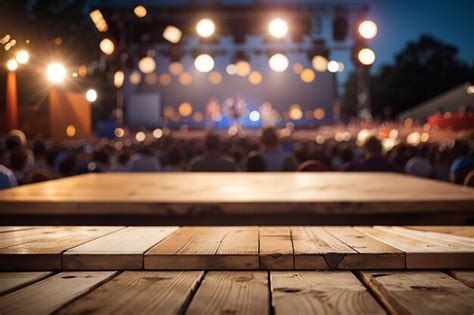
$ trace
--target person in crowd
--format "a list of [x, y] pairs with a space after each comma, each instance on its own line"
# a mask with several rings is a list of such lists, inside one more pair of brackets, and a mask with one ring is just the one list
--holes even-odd
[[464, 182], [469, 173], [474, 170], [474, 159], [467, 155], [463, 155], [455, 160], [452, 165], [450, 171], [450, 179], [453, 183], [462, 185]]
[[127, 164], [130, 158], [128, 152], [124, 151], [119, 154], [115, 162], [113, 162], [109, 170], [111, 172], [128, 172], [128, 169]]
[[253, 151], [248, 154], [248, 155], [245, 162], [245, 170], [248, 172], [265, 172], [266, 170], [265, 160], [263, 158], [257, 151]]
[[18, 185], [18, 183], [14, 174], [10, 169], [5, 166], [1, 164], [0, 165], [0, 190], [3, 189], [10, 188]]
[[163, 168], [163, 172], [180, 172], [184, 171], [185, 167], [185, 154], [183, 150], [177, 145], [174, 145], [168, 149], [167, 159], [167, 163]]
[[188, 169], [192, 172], [233, 172], [237, 170], [236, 165], [233, 159], [226, 155], [222, 153], [220, 148], [221, 142], [220, 137], [216, 134], [211, 132], [206, 135], [204, 143], [205, 149], [205, 153], [196, 157], [190, 161]]
[[280, 142], [278, 132], [276, 128], [272, 127], [268, 127], [263, 129], [260, 139], [261, 148], [260, 153], [263, 158], [265, 162], [266, 167], [266, 171], [274, 172], [283, 171], [292, 171], [296, 170], [297, 164], [294, 158], [287, 154], [282, 151], [280, 147]]
[[433, 172], [433, 168], [430, 161], [426, 158], [419, 156], [415, 156], [407, 161], [407, 162], [404, 167], [405, 173], [416, 176], [421, 177], [429, 178], [431, 177]]
[[128, 170], [131, 172], [158, 172], [162, 170], [161, 164], [158, 158], [153, 154], [152, 150], [148, 147], [144, 146], [138, 153], [133, 154], [127, 164]]
[[28, 170], [28, 154], [26, 150], [23, 146], [18, 146], [11, 152], [10, 157], [10, 161], [9, 165], [11, 166], [11, 170], [12, 170], [18, 183], [22, 184], [24, 180], [24, 176]]
[[380, 140], [375, 136], [368, 137], [363, 145], [364, 153], [365, 157], [360, 161], [356, 161], [348, 164], [342, 171], [355, 172], [401, 172], [401, 169], [386, 159], [382, 154], [382, 150], [383, 148]]

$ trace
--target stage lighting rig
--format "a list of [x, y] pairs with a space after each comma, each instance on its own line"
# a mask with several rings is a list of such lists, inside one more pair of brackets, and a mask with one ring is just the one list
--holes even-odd
[[208, 18], [204, 18], [204, 19], [199, 20], [197, 24], [196, 25], [196, 32], [200, 37], [207, 38], [211, 36], [215, 33], [216, 28], [215, 24], [212, 20]]

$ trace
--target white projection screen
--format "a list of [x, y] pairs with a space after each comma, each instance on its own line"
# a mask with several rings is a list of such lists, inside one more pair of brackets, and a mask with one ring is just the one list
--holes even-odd
[[140, 93], [130, 95], [127, 100], [126, 113], [126, 118], [128, 125], [132, 126], [141, 127], [154, 127], [158, 126], [160, 122], [161, 110], [161, 97], [159, 93]]

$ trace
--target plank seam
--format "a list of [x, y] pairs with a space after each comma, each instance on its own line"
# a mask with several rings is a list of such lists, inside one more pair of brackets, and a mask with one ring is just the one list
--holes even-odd
[[195, 286], [191, 291], [189, 298], [182, 304], [181, 309], [177, 312], [180, 314], [184, 314], [188, 311], [189, 307], [194, 299], [202, 284], [202, 283], [207, 275], [208, 273], [208, 271], [207, 270], [203, 270], [203, 271]]
[[275, 315], [275, 310], [273, 306], [273, 294], [271, 278], [271, 273], [268, 269], [267, 274], [267, 278], [269, 297], [269, 315]]
[[292, 257], [293, 263], [292, 270], [295, 270], [296, 266], [295, 259], [295, 253], [293, 237], [293, 229], [291, 228], [294, 228], [290, 226], [289, 228], [290, 232], [290, 239], [292, 247]]
[[381, 294], [370, 285], [369, 280], [365, 279], [365, 278], [360, 270], [358, 271], [351, 270], [351, 271], [354, 275], [362, 284], [376, 301], [382, 309], [383, 308], [386, 312], [386, 314], [396, 314], [396, 312], [393, 312], [391, 308], [389, 306], [389, 302], [384, 300]]
[[457, 281], [461, 282], [469, 288], [473, 288], [469, 283], [465, 281], [466, 280], [460, 277], [457, 277], [453, 270], [442, 270], [440, 271], [446, 274]]
[[13, 292], [26, 287], [53, 276], [58, 273], [60, 273], [57, 271], [51, 271], [45, 275], [42, 276], [37, 278], [30, 281], [25, 282], [20, 284], [1, 293], [0, 292], [0, 296], [2, 296]]

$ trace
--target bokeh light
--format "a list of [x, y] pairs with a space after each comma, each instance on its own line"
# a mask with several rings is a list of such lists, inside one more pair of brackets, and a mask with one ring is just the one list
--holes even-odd
[[96, 101], [98, 96], [96, 90], [94, 89], [88, 89], [85, 94], [85, 96], [88, 102], [94, 102]]
[[116, 128], [114, 131], [115, 136], [119, 138], [123, 137], [125, 134], [125, 132], [123, 128]]
[[183, 116], [183, 117], [187, 117], [191, 115], [193, 110], [193, 109], [192, 105], [188, 102], [184, 102], [180, 104], [178, 110], [179, 114]]
[[313, 57], [312, 62], [312, 66], [316, 71], [320, 72], [324, 72], [327, 70], [328, 66], [328, 60], [326, 57], [319, 55], [317, 55]]
[[123, 71], [116, 71], [114, 74], [114, 85], [117, 89], [118, 88], [122, 87], [124, 82], [125, 76]]
[[262, 76], [260, 72], [256, 71], [252, 71], [249, 75], [248, 78], [249, 82], [253, 85], [259, 85], [262, 81]]
[[143, 58], [139, 60], [138, 67], [139, 68], [141, 72], [146, 74], [154, 72], [156, 68], [156, 63], [154, 59], [150, 57], [146, 56], [148, 57], [143, 57]]
[[221, 74], [217, 71], [214, 71], [210, 73], [208, 79], [211, 84], [216, 85], [220, 84], [221, 83], [223, 79]]
[[313, 116], [316, 120], [320, 120], [324, 119], [325, 115], [325, 113], [324, 109], [320, 108], [315, 108], [313, 112]]
[[162, 86], [166, 86], [170, 85], [172, 81], [172, 77], [168, 73], [164, 73], [159, 76], [159, 82]]
[[66, 135], [69, 137], [74, 137], [76, 134], [76, 127], [73, 125], [71, 124], [66, 127]]
[[290, 106], [289, 113], [289, 117], [293, 120], [300, 120], [303, 116], [303, 112], [300, 105], [296, 104], [294, 104]]
[[214, 68], [214, 61], [213, 57], [208, 54], [199, 54], [194, 61], [194, 65], [196, 69], [200, 72], [206, 73], [210, 71]]
[[302, 64], [300, 63], [295, 63], [292, 68], [294, 73], [300, 75], [304, 68]]
[[237, 73], [237, 69], [235, 64], [230, 64], [226, 66], [226, 70], [227, 74], [231, 75], [235, 75]]
[[313, 70], [308, 68], [302, 71], [300, 75], [301, 80], [306, 83], [310, 83], [314, 81], [315, 79], [315, 74]]
[[191, 74], [187, 72], [183, 72], [179, 77], [179, 82], [184, 86], [189, 86], [193, 81]]
[[48, 66], [46, 72], [48, 78], [51, 82], [55, 83], [59, 83], [63, 82], [66, 77], [66, 70], [64, 66], [62, 64], [58, 63], [53, 63]]
[[170, 25], [166, 27], [163, 32], [163, 38], [164, 38], [168, 41], [174, 44], [178, 43], [181, 39], [182, 35], [182, 31], [178, 28]]
[[273, 37], [277, 38], [281, 38], [287, 35], [288, 31], [288, 26], [287, 22], [280, 18], [274, 18], [269, 24], [268, 28], [269, 32]]
[[129, 77], [129, 80], [132, 85], [136, 85], [140, 84], [141, 80], [141, 75], [139, 71], [136, 70], [132, 72]]
[[176, 76], [180, 75], [183, 71], [184, 68], [182, 63], [178, 62], [171, 62], [169, 65], [169, 71], [172, 75]]
[[11, 59], [7, 62], [6, 66], [9, 71], [13, 71], [17, 70], [18, 66], [18, 64], [16, 60], [12, 59]]
[[277, 72], [281, 72], [285, 71], [288, 67], [289, 64], [288, 59], [284, 54], [278, 53], [273, 55], [272, 55], [269, 60], [269, 65], [272, 70]]
[[215, 24], [212, 20], [208, 19], [201, 19], [196, 25], [196, 31], [198, 35], [205, 38], [209, 37], [213, 35], [215, 31]]
[[142, 142], [146, 139], [146, 135], [145, 133], [140, 131], [141, 132], [137, 132], [135, 138], [138, 142]]
[[327, 70], [332, 73], [338, 72], [339, 70], [339, 63], [337, 61], [331, 60], [327, 65]]
[[145, 7], [143, 5], [139, 5], [134, 8], [134, 12], [137, 17], [142, 18], [146, 16], [147, 15], [147, 11]]
[[249, 62], [243, 60], [236, 62], [236, 74], [239, 76], [243, 77], [248, 76], [251, 71], [251, 67]]
[[254, 110], [252, 111], [251, 111], [249, 115], [249, 119], [254, 122], [256, 122], [260, 120], [260, 113], [258, 111]]
[[30, 57], [28, 52], [25, 50], [21, 50], [16, 53], [16, 61], [20, 64], [26, 64], [29, 60]]
[[99, 47], [102, 52], [107, 55], [112, 55], [115, 49], [115, 45], [112, 40], [111, 40], [108, 38], [103, 38], [99, 44]]
[[154, 129], [154, 130], [152, 134], [155, 139], [160, 139], [163, 135], [163, 130], [159, 128], [158, 128]]
[[360, 50], [358, 54], [358, 59], [362, 64], [366, 65], [370, 65], [374, 63], [376, 56], [375, 58], [375, 54], [371, 49], [367, 48], [364, 48]]
[[378, 31], [376, 23], [370, 20], [366, 20], [362, 22], [359, 25], [358, 29], [360, 36], [366, 39], [370, 39], [374, 38], [377, 34], [377, 30]]

